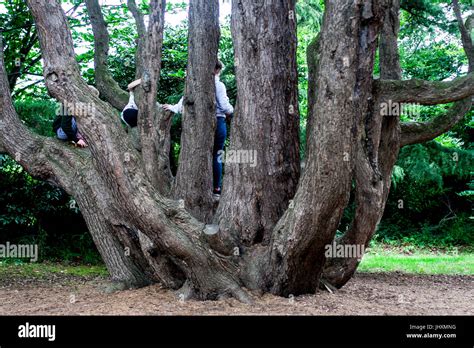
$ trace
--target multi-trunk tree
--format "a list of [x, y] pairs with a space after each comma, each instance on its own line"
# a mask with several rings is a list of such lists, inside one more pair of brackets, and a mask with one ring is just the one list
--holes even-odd
[[[95, 73], [101, 100], [92, 94], [80, 74], [66, 17], [58, 0], [29, 0], [28, 4], [35, 22], [44, 61], [44, 78], [50, 94], [61, 102], [88, 106], [76, 120], [90, 147], [77, 149], [54, 139], [37, 136], [22, 124], [13, 107], [3, 59], [0, 68], [0, 150], [9, 153], [31, 174], [60, 186], [75, 198], [113, 279], [134, 287], [157, 281], [189, 297], [209, 300], [231, 295], [243, 301], [252, 301], [252, 290], [286, 296], [313, 292], [323, 283], [340, 288], [351, 278], [358, 266], [358, 258], [326, 258], [325, 248], [334, 242], [340, 245], [367, 245], [381, 218], [390, 188], [392, 170], [401, 146], [429, 140], [450, 129], [472, 107], [474, 54], [470, 31], [471, 20], [464, 24], [457, 0], [453, 4], [470, 66], [469, 75], [448, 82], [402, 81], [398, 54], [399, 0], [327, 0], [321, 33], [308, 50], [308, 63], [310, 67], [307, 152], [304, 170], [300, 170], [298, 129], [299, 123], [297, 98], [295, 1], [255, 0], [234, 0], [232, 6], [232, 33], [235, 50], [238, 97], [229, 151], [247, 150], [256, 152], [256, 166], [245, 163], [227, 163], [223, 195], [216, 210], [211, 199], [211, 153], [214, 129], [214, 86], [213, 69], [217, 60], [218, 26], [218, 1], [190, 0], [189, 55], [184, 105], [182, 149], [177, 176], [173, 177], [169, 167], [170, 115], [155, 101], [159, 84], [165, 0], [150, 0], [148, 22], [133, 0], [127, 2], [138, 26], [137, 77], [143, 80], [136, 92], [139, 115], [138, 132], [140, 143], [137, 147], [120, 123], [117, 112], [126, 102], [126, 93], [120, 89], [107, 70], [108, 44], [109, 38], [98, 0], [86, 0], [95, 38]], [[382, 106], [388, 102], [431, 105], [456, 102], [446, 115], [425, 123], [401, 123], [398, 115], [384, 115]], [[355, 189], [356, 209], [351, 226], [341, 238], [334, 239], [353, 185]], [[381, 75], [376, 80], [373, 73], [377, 49], [379, 53]]]

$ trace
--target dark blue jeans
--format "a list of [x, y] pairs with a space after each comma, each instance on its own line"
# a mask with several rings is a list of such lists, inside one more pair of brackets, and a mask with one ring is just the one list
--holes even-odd
[[217, 117], [217, 122], [215, 134], [213, 153], [213, 183], [215, 190], [216, 188], [220, 189], [222, 185], [222, 162], [224, 158], [224, 152], [223, 154], [224, 145], [227, 134], [227, 130], [225, 118], [221, 117]]

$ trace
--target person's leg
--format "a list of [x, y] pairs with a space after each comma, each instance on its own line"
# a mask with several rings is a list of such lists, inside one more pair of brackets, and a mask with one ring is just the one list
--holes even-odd
[[217, 122], [214, 142], [213, 155], [213, 184], [214, 192], [220, 191], [222, 184], [222, 152], [221, 152], [224, 148], [225, 141], [227, 133], [226, 123], [224, 118], [218, 117]]

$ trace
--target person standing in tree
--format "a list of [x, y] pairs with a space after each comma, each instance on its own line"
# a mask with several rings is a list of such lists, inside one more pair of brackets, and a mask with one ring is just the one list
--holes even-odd
[[[226, 118], [230, 119], [234, 111], [233, 106], [230, 104], [225, 85], [220, 80], [220, 74], [223, 69], [223, 65], [221, 61], [217, 61], [214, 73], [215, 73], [216, 101], [216, 115], [217, 121], [214, 141], [213, 154], [213, 192], [215, 196], [220, 196], [222, 188], [222, 162], [220, 159], [220, 155], [224, 149], [224, 145], [227, 134]], [[182, 97], [176, 105], [171, 105], [167, 104], [163, 105], [163, 109], [176, 113], [181, 113], [183, 109], [183, 99]]]

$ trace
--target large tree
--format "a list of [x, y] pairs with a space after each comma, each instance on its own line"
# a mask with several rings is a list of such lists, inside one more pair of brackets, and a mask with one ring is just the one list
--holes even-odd
[[[189, 297], [212, 299], [231, 295], [243, 301], [251, 301], [250, 289], [286, 296], [313, 292], [323, 283], [341, 287], [353, 276], [359, 261], [355, 258], [326, 259], [325, 247], [333, 242], [343, 245], [367, 245], [382, 215], [390, 187], [391, 173], [401, 146], [430, 140], [456, 124], [472, 106], [474, 53], [470, 34], [472, 20], [464, 24], [457, 0], [453, 4], [470, 66], [468, 75], [448, 82], [402, 81], [397, 44], [400, 5], [398, 0], [327, 0], [320, 35], [307, 51], [310, 70], [309, 111], [306, 164], [300, 177], [296, 61], [296, 27], [293, 1], [258, 0], [254, 1], [234, 0], [232, 8], [232, 31], [235, 49], [238, 98], [230, 150], [257, 150], [256, 168], [244, 163], [229, 165], [224, 182], [224, 194], [214, 217], [210, 199], [210, 158], [214, 105], [212, 70], [215, 63], [219, 32], [217, 24], [217, 1], [191, 0], [188, 73], [185, 96], [183, 148], [176, 179], [169, 170], [169, 146], [170, 116], [156, 101], [160, 70], [165, 0], [150, 0], [148, 24], [133, 0], [127, 1], [138, 28], [137, 75], [143, 82], [137, 90], [140, 146], [135, 146], [120, 124], [117, 112], [124, 104], [124, 94], [107, 71], [108, 36], [98, 0], [86, 0], [94, 32], [96, 81], [103, 100], [92, 95], [80, 74], [66, 17], [58, 0], [29, 0], [28, 4], [35, 22], [44, 61], [44, 77], [50, 94], [62, 102], [88, 106], [87, 112], [77, 117], [79, 126], [90, 146], [86, 149], [76, 149], [56, 140], [35, 135], [21, 123], [13, 107], [2, 54], [0, 70], [0, 150], [11, 154], [31, 174], [60, 186], [75, 198], [113, 279], [136, 287], [156, 281]], [[415, 102], [426, 105], [456, 102], [446, 115], [425, 123], [401, 123], [397, 115], [385, 116], [382, 105]], [[355, 186], [356, 212], [351, 226], [341, 238], [334, 239], [352, 187]], [[377, 48], [380, 53], [380, 79], [373, 79]]]

